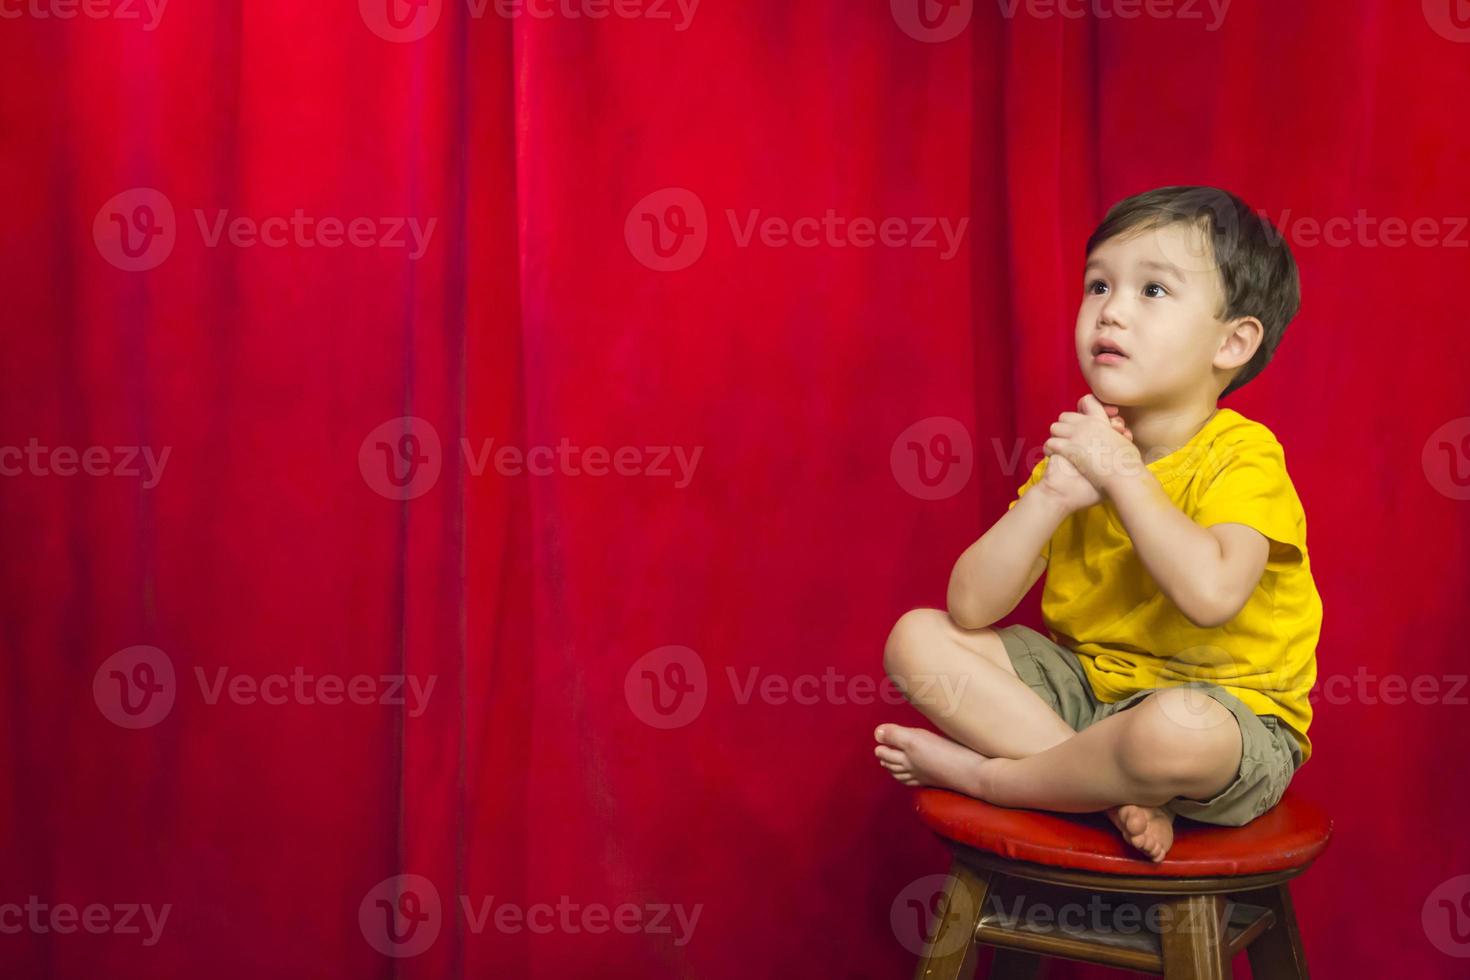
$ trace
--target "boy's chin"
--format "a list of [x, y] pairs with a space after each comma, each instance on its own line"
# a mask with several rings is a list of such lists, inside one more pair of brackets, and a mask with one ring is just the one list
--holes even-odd
[[1134, 407], [1143, 403], [1137, 394], [1120, 388], [1114, 385], [1090, 383], [1089, 388], [1092, 394], [1101, 402], [1107, 405], [1115, 405], [1119, 407]]

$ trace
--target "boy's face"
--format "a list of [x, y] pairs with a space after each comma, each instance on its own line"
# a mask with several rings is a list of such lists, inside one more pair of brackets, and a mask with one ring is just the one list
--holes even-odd
[[[1103, 402], [1122, 406], [1183, 407], [1199, 402], [1202, 391], [1211, 399], [1217, 395], [1216, 360], [1227, 372], [1243, 349], [1238, 340], [1227, 344], [1233, 328], [1215, 315], [1224, 308], [1223, 286], [1202, 228], [1174, 222], [1165, 226], [1141, 229], [1103, 242], [1089, 255], [1084, 272], [1084, 290], [1076, 321], [1075, 340], [1080, 366], [1090, 389]], [[1111, 342], [1127, 356], [1096, 355], [1097, 345]]]

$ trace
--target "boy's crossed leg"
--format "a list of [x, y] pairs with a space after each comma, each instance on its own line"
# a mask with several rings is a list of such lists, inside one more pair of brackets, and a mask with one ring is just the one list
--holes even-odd
[[1160, 807], [1174, 797], [1207, 798], [1230, 785], [1241, 762], [1241, 735], [1228, 709], [1208, 697], [1181, 688], [1159, 692], [1077, 733], [1034, 691], [1016, 675], [1001, 640], [993, 629], [962, 630], [942, 610], [926, 609], [906, 613], [894, 627], [885, 650], [885, 668], [918, 709], [951, 738], [893, 724], [878, 726], [876, 756], [905, 785], [933, 785], [953, 789], [1000, 805], [1077, 812], [1104, 810], [1130, 843], [1155, 861], [1162, 860], [1172, 842], [1172, 813]]

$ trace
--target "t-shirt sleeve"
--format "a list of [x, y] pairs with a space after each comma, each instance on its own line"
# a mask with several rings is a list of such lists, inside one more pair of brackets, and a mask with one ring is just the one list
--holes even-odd
[[[1018, 489], [1016, 498], [1008, 504], [1008, 510], [1012, 509], [1026, 493], [1040, 481], [1043, 475], [1048, 457], [1043, 457], [1034, 467], [1029, 477]], [[1050, 562], [1051, 542], [1049, 538], [1040, 553]]]
[[1270, 558], [1279, 561], [1299, 561], [1305, 549], [1305, 518], [1302, 506], [1286, 469], [1283, 449], [1279, 443], [1271, 440], [1248, 440], [1228, 446], [1214, 467], [1214, 476], [1199, 498], [1193, 518], [1202, 528], [1224, 523], [1239, 523], [1255, 528], [1271, 541]]

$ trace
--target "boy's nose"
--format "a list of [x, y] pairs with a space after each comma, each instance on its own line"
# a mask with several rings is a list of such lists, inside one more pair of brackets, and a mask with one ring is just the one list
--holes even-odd
[[1099, 324], [1105, 326], [1126, 327], [1125, 311], [1121, 302], [1115, 294], [1108, 298], [1099, 311]]

